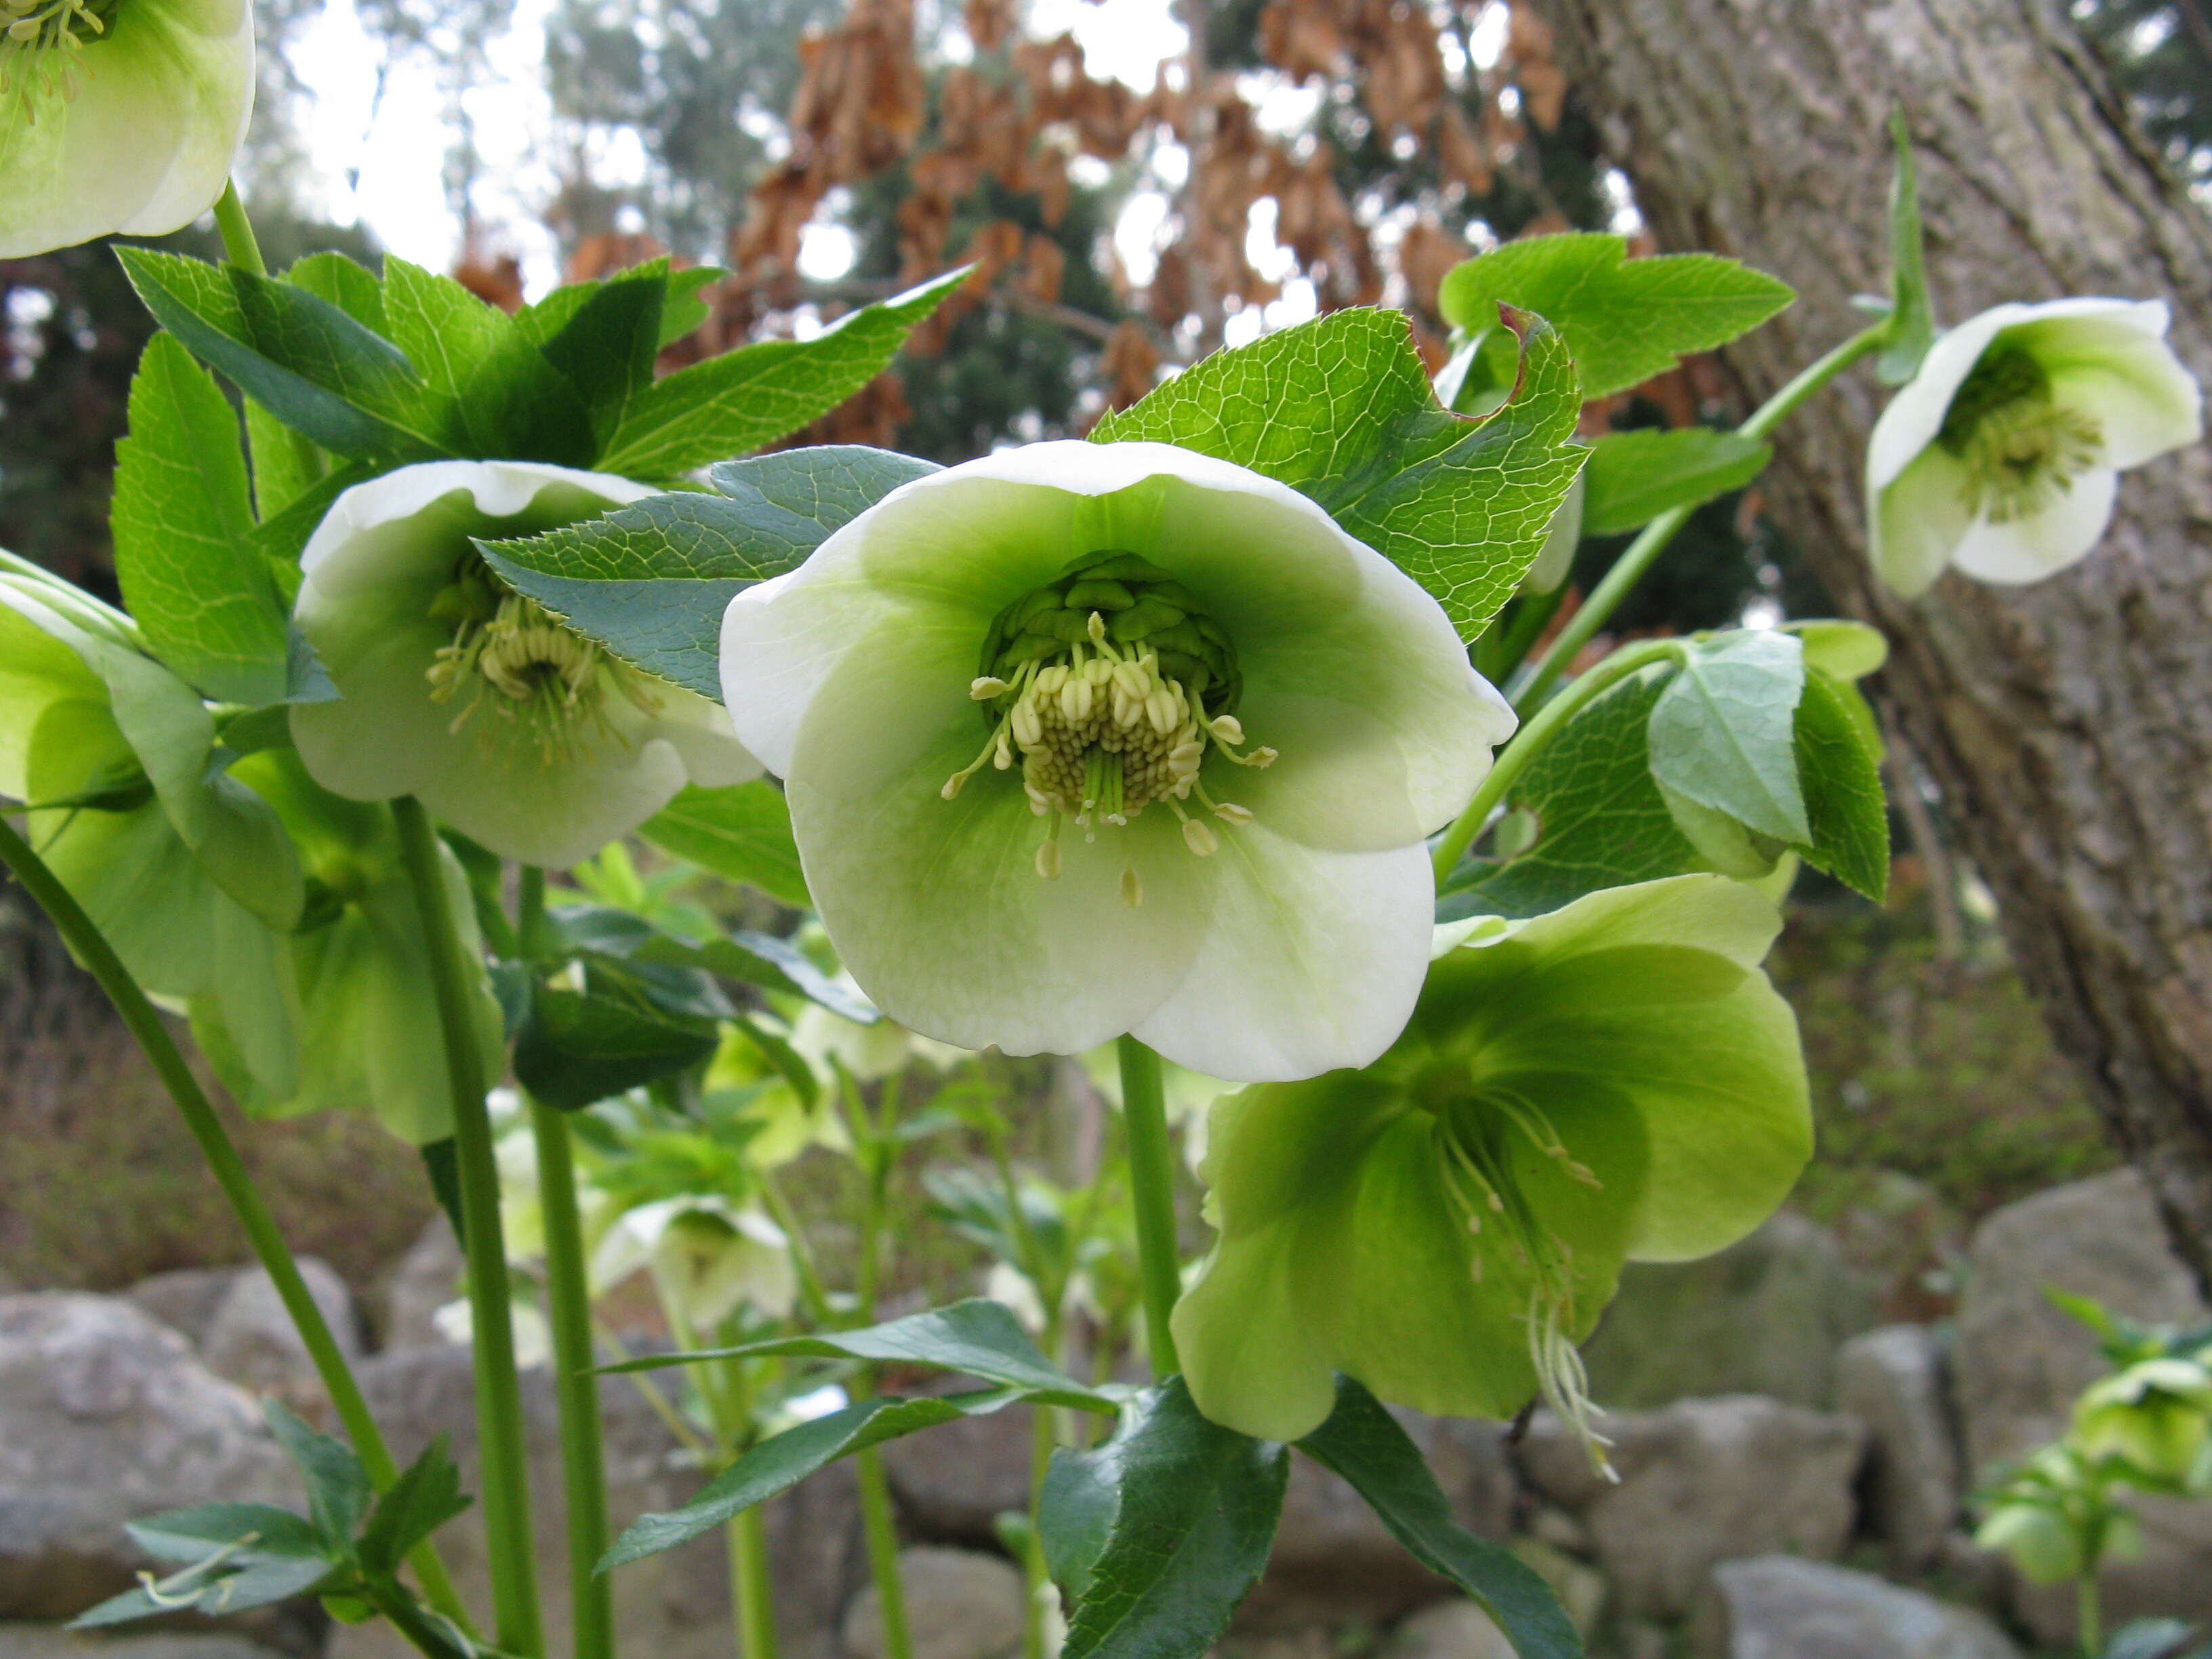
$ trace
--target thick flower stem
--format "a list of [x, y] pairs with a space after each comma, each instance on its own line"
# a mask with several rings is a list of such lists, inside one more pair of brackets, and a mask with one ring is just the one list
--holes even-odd
[[1170, 1318], [1182, 1291], [1174, 1194], [1175, 1164], [1165, 1116], [1163, 1077], [1159, 1056], [1135, 1037], [1123, 1035], [1117, 1044], [1149, 1349], [1154, 1376], [1163, 1378], [1181, 1370]]
[[[1588, 641], [1596, 634], [1691, 517], [1694, 507], [1680, 507], [1668, 510], [1645, 526], [1553, 641], [1525, 682], [1514, 694], [1516, 707], [1524, 710], [1538, 706]], [[1889, 324], [1887, 319], [1854, 335], [1810, 365], [1775, 393], [1736, 429], [1740, 436], [1763, 441], [1791, 412], [1846, 368], [1887, 344]]]
[[885, 1659], [912, 1659], [912, 1644], [898, 1558], [898, 1543], [888, 1482], [879, 1451], [872, 1446], [855, 1454], [855, 1473], [860, 1496], [864, 1531], [872, 1579], [878, 1592]]
[[[24, 840], [0, 816], [0, 861], [45, 911], [108, 997], [160, 1076], [295, 1327], [340, 1422], [375, 1490], [389, 1489], [399, 1471], [343, 1353], [232, 1139], [159, 1014], [91, 919]], [[468, 1630], [468, 1613], [435, 1547], [426, 1540], [408, 1557], [427, 1601], [441, 1613]]]
[[1565, 725], [1599, 694], [1647, 665], [1679, 654], [1682, 647], [1677, 640], [1647, 641], [1614, 653], [1540, 708], [1498, 755], [1470, 802], [1437, 843], [1433, 854], [1434, 872], [1439, 884], [1449, 874], [1521, 774]]
[[430, 961], [451, 1088], [462, 1206], [482, 1467], [483, 1510], [497, 1646], [523, 1659], [542, 1659], [544, 1650], [536, 1580], [524, 1423], [514, 1347], [508, 1279], [494, 1144], [459, 936], [444, 883], [439, 846], [427, 811], [413, 797], [400, 797], [392, 808]]
[[778, 1641], [772, 1594], [772, 1583], [762, 1505], [756, 1505], [738, 1513], [728, 1524], [726, 1530], [740, 1659], [776, 1659]]
[[615, 1640], [611, 1580], [594, 1570], [611, 1540], [587, 1272], [568, 1124], [564, 1113], [533, 1097], [527, 1097], [537, 1151], [538, 1176], [545, 1240], [546, 1297], [560, 1413], [574, 1636], [573, 1659], [612, 1659]]
[[[866, 1175], [856, 1289], [860, 1316], [872, 1322], [876, 1319], [882, 1261], [882, 1239], [890, 1178], [901, 1145], [895, 1133], [899, 1099], [897, 1079], [885, 1083], [878, 1112], [869, 1113], [856, 1085], [841, 1066], [838, 1081], [845, 1091], [854, 1128], [863, 1131], [854, 1137]], [[878, 1592], [885, 1659], [912, 1659], [912, 1644], [898, 1559], [898, 1544], [887, 1476], [878, 1451], [868, 1447], [854, 1455], [872, 1581]], [[855, 1376], [853, 1391], [856, 1397], [873, 1393], [876, 1380], [872, 1368]]]

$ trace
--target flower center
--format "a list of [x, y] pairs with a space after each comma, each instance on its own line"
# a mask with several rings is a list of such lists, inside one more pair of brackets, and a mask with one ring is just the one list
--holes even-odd
[[1589, 1398], [1587, 1373], [1572, 1335], [1577, 1326], [1571, 1248], [1540, 1223], [1516, 1176], [1510, 1152], [1516, 1136], [1556, 1163], [1575, 1182], [1595, 1188], [1603, 1183], [1571, 1154], [1545, 1114], [1516, 1091], [1492, 1082], [1472, 1095], [1451, 1093], [1435, 1109], [1432, 1128], [1445, 1193], [1466, 1224], [1470, 1276], [1479, 1284], [1485, 1280], [1488, 1253], [1504, 1252], [1532, 1280], [1528, 1304], [1522, 1311], [1531, 1361], [1545, 1402], [1578, 1437], [1593, 1468], [1610, 1480], [1619, 1479], [1604, 1454], [1611, 1442], [1593, 1425], [1603, 1411]]
[[2102, 428], [2094, 418], [2054, 402], [2047, 373], [2031, 353], [2019, 347], [2000, 347], [1984, 355], [1956, 392], [1937, 436], [1938, 444], [1965, 464], [1964, 501], [1969, 511], [1990, 524], [2013, 523], [2039, 514], [2072, 489], [2074, 479], [2096, 465], [2105, 449]]
[[525, 726], [547, 765], [581, 759], [598, 737], [620, 738], [607, 718], [607, 693], [613, 690], [647, 714], [657, 713], [662, 703], [641, 674], [566, 627], [534, 602], [510, 589], [471, 551], [458, 562], [453, 580], [434, 597], [430, 614], [453, 625], [453, 635], [426, 672], [434, 701], [462, 703], [449, 728], [456, 733], [487, 703], [503, 719]]
[[76, 99], [79, 67], [76, 58], [89, 36], [103, 35], [122, 0], [0, 0], [0, 97], [21, 95], [26, 120], [34, 125], [38, 113], [30, 95], [33, 88], [49, 100], [58, 93], [65, 102]]
[[[1121, 826], [1158, 800], [1182, 823], [1183, 842], [1193, 854], [1207, 857], [1218, 848], [1214, 831], [1186, 802], [1232, 828], [1251, 823], [1249, 809], [1212, 799], [1200, 778], [1209, 750], [1233, 764], [1264, 768], [1277, 757], [1270, 747], [1243, 751], [1245, 735], [1233, 712], [1242, 684], [1231, 638], [1170, 574], [1132, 553], [1104, 550], [1077, 559], [1060, 580], [1017, 599], [994, 620], [969, 694], [982, 706], [991, 734], [975, 761], [947, 781], [940, 793], [950, 801], [985, 763], [1011, 770], [1018, 750], [1031, 811], [1048, 822], [1035, 861], [1041, 878], [1060, 874], [1061, 822], [1070, 819], [1093, 840], [1099, 823]], [[1133, 907], [1142, 902], [1142, 882], [1132, 863], [1121, 878], [1123, 901]]]

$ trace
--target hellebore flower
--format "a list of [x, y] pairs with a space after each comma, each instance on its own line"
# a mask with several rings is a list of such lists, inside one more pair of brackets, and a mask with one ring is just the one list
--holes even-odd
[[798, 570], [739, 594], [724, 621], [722, 684], [738, 738], [784, 779], [806, 879], [846, 967], [878, 1006], [903, 1026], [963, 1048], [1078, 1054], [1127, 1031], [1198, 1071], [1241, 1080], [1291, 1079], [1371, 1060], [1394, 1038], [1419, 992], [1434, 892], [1423, 838], [1462, 806], [1514, 722], [1432, 599], [1304, 496], [1255, 473], [1169, 445], [1048, 442], [1000, 453], [906, 484], [835, 533]]
[[247, 126], [254, 92], [254, 38], [250, 0], [8, 0], [0, 25], [0, 258], [23, 257], [115, 233], [156, 236], [180, 228], [205, 211], [221, 193]]
[[1491, 920], [1436, 962], [1406, 1033], [1376, 1065], [1296, 1084], [1253, 1088], [1215, 1103], [1205, 1173], [1217, 1243], [1172, 1319], [1193, 1398], [1212, 1419], [1263, 1439], [1297, 1439], [1327, 1418], [1340, 1370], [1390, 1401], [1431, 1413], [1509, 1417], [1539, 1390], [1596, 1452], [1577, 1345], [1596, 1324], [1625, 1261], [1680, 1261], [1707, 1255], [1747, 1234], [1779, 1205], [1811, 1153], [1812, 1127], [1794, 1018], [1758, 966], [1780, 924], [1774, 907], [1751, 889], [1716, 875], [1693, 875], [1593, 893], [1553, 914], [1516, 924]]
[[2170, 316], [2165, 302], [2081, 298], [1995, 307], [1938, 338], [1917, 374], [1885, 408], [1869, 441], [1867, 482], [1870, 549], [1876, 571], [1890, 587], [1909, 599], [1927, 591], [1948, 565], [1981, 580], [2010, 585], [2035, 582], [2081, 559], [2101, 535], [2112, 511], [2118, 474], [2203, 435], [2200, 388], [2164, 340]]
[[2184, 1486], [2202, 1484], [2212, 1449], [2212, 1376], [2202, 1364], [2179, 1357], [2141, 1360], [2091, 1386], [2079, 1399], [2074, 1412], [2073, 1437], [2084, 1456], [2095, 1460], [2114, 1455], [2150, 1478]]
[[745, 781], [760, 772], [712, 702], [614, 660], [496, 579], [471, 541], [536, 534], [652, 493], [625, 479], [533, 463], [449, 461], [410, 465], [350, 489], [337, 498], [305, 548], [295, 620], [342, 693], [338, 701], [294, 706], [293, 738], [317, 783], [359, 801], [416, 794], [430, 812], [496, 853], [531, 864], [566, 867], [637, 827], [690, 782], [714, 787]]
[[788, 1316], [796, 1297], [796, 1277], [786, 1235], [765, 1214], [712, 1196], [678, 1196], [638, 1206], [625, 1212], [609, 1227], [592, 1253], [592, 1276], [596, 1291], [608, 1290], [642, 1267], [649, 1270], [663, 1309], [688, 1332], [706, 1332], [746, 1305], [776, 1319]]

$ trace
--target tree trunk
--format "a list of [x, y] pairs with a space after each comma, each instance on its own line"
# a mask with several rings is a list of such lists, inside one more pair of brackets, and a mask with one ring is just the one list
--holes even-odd
[[[2201, 444], [2124, 477], [2119, 513], [2099, 548], [2072, 570], [2026, 589], [1983, 586], [1952, 574], [1923, 600], [1903, 603], [1878, 585], [1866, 560], [1861, 472], [1865, 441], [1885, 394], [1859, 370], [1784, 426], [1769, 483], [1774, 510], [1844, 611], [1880, 627], [1893, 647], [1882, 681], [1999, 905], [2014, 956], [2118, 1142], [2143, 1172], [2181, 1251], [2212, 1291], [2212, 454]], [[1902, 106], [1916, 143], [1938, 323], [1954, 324], [1994, 303], [2077, 295], [2166, 298], [2174, 307], [2172, 343], [2199, 380], [2212, 380], [2212, 226], [2135, 130], [2107, 74], [2052, 3], [2014, 0], [1539, 0], [1558, 32], [1562, 60], [1662, 247], [1729, 253], [1784, 276], [1802, 297], [1782, 318], [1725, 353], [1725, 366], [1747, 395], [1762, 395], [1861, 324], [1849, 296], [1885, 289], [1888, 113]]]

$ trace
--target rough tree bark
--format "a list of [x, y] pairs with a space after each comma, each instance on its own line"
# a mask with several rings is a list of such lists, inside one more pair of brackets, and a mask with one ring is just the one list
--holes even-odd
[[[1881, 627], [1893, 646], [1882, 682], [2000, 903], [2006, 935], [2063, 1049], [2082, 1066], [2110, 1132], [2148, 1178], [2177, 1243], [2212, 1291], [2212, 451], [2201, 445], [2125, 477], [2119, 514], [2099, 550], [2075, 569], [2030, 588], [2002, 590], [1949, 575], [1924, 599], [1904, 604], [1875, 584], [1866, 562], [1859, 466], [1883, 394], [1861, 370], [1789, 422], [1770, 479], [1774, 509], [1844, 611]], [[1887, 114], [1901, 105], [1917, 143], [1938, 323], [1954, 323], [1992, 303], [2080, 294], [2165, 298], [2174, 307], [2173, 343], [2198, 378], [2212, 382], [2212, 226], [2134, 129], [2108, 76], [2053, 3], [2014, 0], [1539, 0], [1559, 33], [1562, 59], [1662, 246], [1732, 254], [1784, 276], [1802, 296], [1782, 319], [1726, 353], [1726, 367], [1748, 394], [1762, 394], [1861, 324], [1847, 300], [1884, 287]]]

